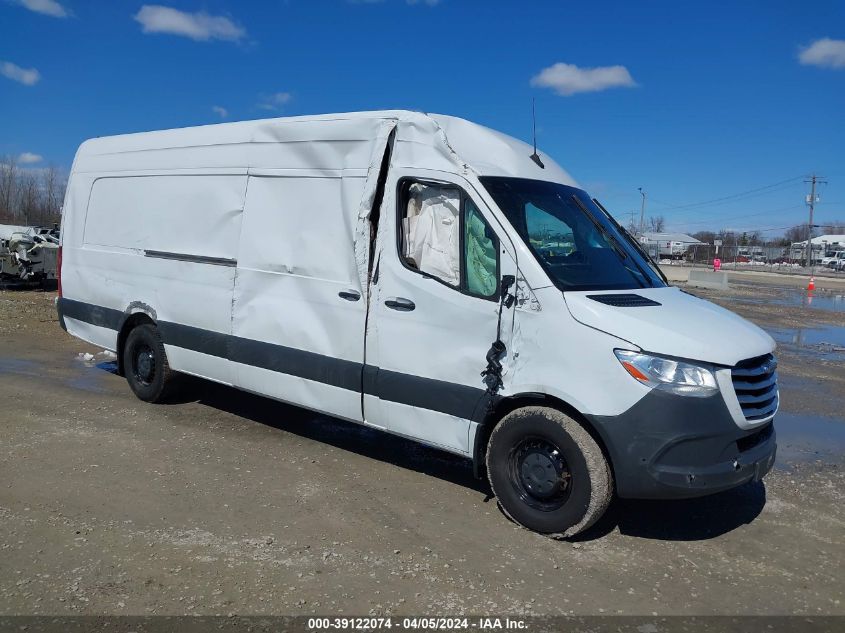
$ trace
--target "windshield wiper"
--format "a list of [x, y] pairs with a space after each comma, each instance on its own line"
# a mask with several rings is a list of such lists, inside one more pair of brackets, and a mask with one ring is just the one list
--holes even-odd
[[628, 253], [624, 250], [615, 238], [615, 237], [608, 233], [598, 220], [591, 214], [586, 206], [574, 193], [571, 197], [596, 228], [608, 242], [619, 257], [623, 261], [629, 257]]
[[669, 280], [657, 264], [637, 240], [620, 224], [613, 217], [601, 203], [595, 197], [591, 200], [603, 211], [605, 215], [614, 225], [620, 232], [626, 240], [629, 243], [644, 257], [645, 261], [649, 263], [651, 267], [668, 286]]
[[576, 194], [572, 194], [572, 198], [582, 211], [589, 219], [619, 257], [622, 262], [630, 258], [636, 267], [636, 271], [623, 263], [623, 267], [634, 275], [641, 287], [647, 287], [639, 278], [647, 280], [650, 287], [655, 287], [650, 278], [640, 267], [637, 263], [619, 243], [617, 239], [611, 234], [607, 230], [592, 214], [584, 203], [580, 200]]

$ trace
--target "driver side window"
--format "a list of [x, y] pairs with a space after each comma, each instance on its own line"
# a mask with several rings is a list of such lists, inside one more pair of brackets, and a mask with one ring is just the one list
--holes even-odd
[[459, 187], [449, 184], [406, 179], [400, 182], [398, 201], [399, 211], [399, 245], [401, 259], [406, 267], [433, 278], [466, 294], [492, 300], [497, 297], [499, 284], [499, 242], [495, 234], [475, 204]]
[[466, 276], [466, 291], [470, 294], [485, 298], [495, 297], [498, 286], [498, 241], [491, 228], [475, 205], [471, 200], [466, 199], [464, 205], [464, 257]]

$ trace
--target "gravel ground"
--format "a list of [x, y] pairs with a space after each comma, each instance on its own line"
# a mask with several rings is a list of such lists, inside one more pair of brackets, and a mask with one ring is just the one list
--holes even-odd
[[[845, 614], [843, 558], [843, 457], [833, 441], [845, 428], [845, 364], [821, 350], [784, 346], [780, 352], [784, 419], [812, 421], [820, 429], [762, 482], [704, 499], [672, 502], [615, 502], [605, 519], [574, 543], [551, 540], [515, 527], [499, 511], [487, 485], [473, 479], [468, 462], [377, 432], [223, 387], [193, 381], [178, 404], [149, 405], [136, 400], [105, 356], [84, 363], [77, 354], [101, 352], [62, 333], [55, 319], [52, 292], [0, 292], [0, 614], [462, 614]], [[770, 288], [745, 284], [715, 299], [765, 327], [845, 326], [844, 313], [779, 305]]]

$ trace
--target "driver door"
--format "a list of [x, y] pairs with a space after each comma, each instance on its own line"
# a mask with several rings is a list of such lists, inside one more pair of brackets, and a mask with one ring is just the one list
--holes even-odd
[[[489, 220], [490, 213], [467, 181], [454, 175], [417, 170], [393, 173], [388, 180], [377, 247], [378, 258], [374, 276], [367, 333], [364, 384], [364, 414], [367, 423], [464, 455], [471, 454], [475, 420], [488, 402], [482, 375], [487, 365], [486, 355], [497, 335], [502, 274], [516, 275], [513, 247], [500, 227]], [[501, 339], [509, 344], [513, 321], [513, 309], [502, 308]]]

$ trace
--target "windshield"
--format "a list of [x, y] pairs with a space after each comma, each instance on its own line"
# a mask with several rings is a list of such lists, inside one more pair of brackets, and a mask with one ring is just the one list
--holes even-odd
[[583, 190], [555, 183], [526, 179], [503, 177], [481, 177], [480, 180], [521, 237], [535, 255], [556, 286], [562, 290], [616, 290], [666, 286], [662, 279], [617, 223], [589, 198]]

